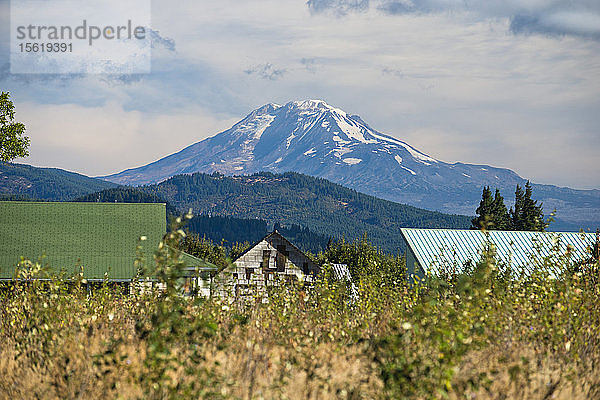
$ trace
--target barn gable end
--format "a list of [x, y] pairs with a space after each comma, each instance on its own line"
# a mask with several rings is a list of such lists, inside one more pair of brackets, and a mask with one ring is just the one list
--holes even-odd
[[308, 282], [312, 281], [319, 271], [318, 266], [300, 250], [275, 230], [251, 247], [236, 259], [232, 266], [221, 272], [216, 278], [219, 287], [218, 291], [221, 295], [240, 296], [251, 296], [264, 294], [267, 287], [283, 281], [289, 281]]

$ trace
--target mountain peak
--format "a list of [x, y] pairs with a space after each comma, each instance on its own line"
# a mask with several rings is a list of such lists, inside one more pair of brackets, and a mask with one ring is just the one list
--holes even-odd
[[288, 109], [297, 111], [301, 113], [304, 112], [330, 111], [346, 116], [346, 112], [338, 108], [332, 106], [322, 100], [306, 99], [308, 100], [302, 100], [292, 101], [286, 104], [286, 106]]
[[274, 103], [268, 103], [252, 111], [247, 117], [261, 116], [263, 115], [270, 114], [281, 108], [281, 105]]
[[[141, 184], [160, 181], [176, 174], [197, 172], [235, 174], [245, 174], [263, 171], [294, 171], [332, 179], [339, 183], [352, 184], [357, 188], [379, 195], [385, 195], [396, 200], [411, 201], [416, 204], [425, 197], [419, 191], [433, 191], [466, 185], [476, 187], [483, 185], [496, 185], [501, 182], [520, 182], [519, 177], [511, 171], [471, 166], [450, 165], [427, 155], [397, 138], [380, 133], [356, 115], [350, 115], [322, 100], [306, 99], [287, 102], [284, 106], [270, 103], [256, 109], [229, 129], [215, 136], [192, 145], [177, 153], [145, 166], [114, 175], [106, 178], [116, 183]], [[416, 191], [414, 198], [403, 195], [408, 191]]]
[[[115, 183], [138, 185], [163, 181], [174, 175], [201, 172], [209, 173], [218, 172], [230, 175], [246, 175], [262, 171], [277, 172], [293, 171], [324, 178], [376, 196], [417, 206], [450, 212], [474, 212], [480, 199], [482, 186], [496, 187], [507, 193], [514, 190], [516, 184], [523, 184], [525, 180], [510, 170], [488, 166], [457, 163], [451, 164], [433, 158], [395, 137], [379, 132], [356, 115], [351, 115], [321, 100], [293, 100], [283, 105], [269, 103], [253, 111], [244, 119], [217, 135], [191, 145], [181, 151], [144, 166], [125, 171], [103, 178]], [[539, 199], [546, 205], [556, 205], [559, 198], [548, 195]], [[592, 201], [599, 202], [597, 193]]]
[[291, 112], [295, 112], [299, 114], [316, 113], [328, 111], [338, 114], [344, 117], [349, 116], [346, 112], [336, 107], [330, 105], [323, 100], [315, 99], [306, 99], [304, 100], [296, 100], [288, 102], [284, 106], [274, 103], [268, 103], [252, 111], [248, 116], [260, 116], [273, 113], [280, 109], [284, 108]]

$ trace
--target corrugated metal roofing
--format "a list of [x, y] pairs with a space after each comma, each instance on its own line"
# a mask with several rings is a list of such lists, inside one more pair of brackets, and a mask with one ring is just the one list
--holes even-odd
[[[401, 231], [407, 245], [412, 251], [421, 267], [427, 272], [438, 273], [443, 270], [450, 271], [455, 270], [460, 271], [464, 265], [470, 262], [475, 263], [480, 259], [482, 250], [486, 241], [486, 234], [478, 230], [415, 229], [402, 227]], [[514, 269], [524, 268], [528, 269], [532, 264], [533, 260], [540, 260], [553, 254], [566, 254], [568, 245], [572, 246], [571, 256], [573, 260], [589, 259], [596, 235], [571, 232], [564, 232], [560, 233], [550, 232], [494, 231], [489, 231], [489, 240], [495, 245], [498, 258], [505, 264]]]
[[331, 264], [335, 279], [344, 282], [350, 282], [350, 294], [353, 301], [358, 295], [358, 291], [352, 279], [351, 274], [349, 268], [347, 264], [341, 264], [335, 263]]
[[[83, 265], [85, 279], [103, 279], [106, 272], [111, 279], [131, 279], [135, 274], [134, 262], [138, 241], [141, 236], [146, 236], [147, 240], [140, 243], [145, 246], [148, 260], [152, 259], [148, 253], [156, 248], [166, 230], [166, 205], [161, 203], [79, 203], [57, 202], [0, 202], [0, 280], [13, 278], [15, 268], [22, 256], [35, 262], [45, 253], [44, 263], [56, 271], [64, 270], [68, 276], [78, 273]], [[187, 264], [200, 267], [212, 266], [194, 257], [184, 254], [183, 259]]]
[[339, 280], [350, 281], [352, 280], [350, 272], [347, 264], [343, 264], [333, 263], [335, 264], [331, 264], [333, 269], [334, 277]]

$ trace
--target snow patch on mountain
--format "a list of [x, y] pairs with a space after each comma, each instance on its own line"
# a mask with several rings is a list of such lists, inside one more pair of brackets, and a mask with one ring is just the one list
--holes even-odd
[[361, 161], [362, 163], [362, 159], [357, 158], [353, 158], [350, 157], [342, 159], [343, 162], [349, 165], [355, 165], [360, 163]]
[[417, 175], [414, 171], [409, 168], [405, 167], [406, 166], [401, 166], [401, 169], [402, 167], [405, 171], [406, 170], [413, 175]]
[[322, 100], [303, 100], [299, 101], [293, 101], [288, 103], [287, 107], [292, 110], [298, 110], [300, 115], [304, 115], [317, 112], [324, 111], [329, 111], [340, 114], [345, 117], [347, 116], [346, 112], [338, 108], [331, 106]]
[[326, 154], [328, 155], [332, 153], [333, 153], [335, 157], [341, 159], [344, 155], [352, 152], [354, 150], [347, 148], [341, 147], [337, 147]]
[[400, 146], [404, 147], [415, 159], [421, 162], [426, 165], [431, 165], [429, 162], [433, 163], [437, 163], [439, 161], [426, 155], [416, 150], [407, 144], [403, 142], [399, 142]]
[[339, 135], [338, 137], [339, 132], [334, 132], [334, 136], [332, 137], [333, 141], [335, 141], [338, 145], [342, 145], [351, 143], [351, 141], [349, 141], [342, 139]]
[[256, 116], [245, 124], [239, 126], [236, 130], [237, 134], [251, 136], [252, 139], [256, 140], [260, 139], [262, 135], [275, 119], [275, 116], [268, 114], [258, 115]]
[[296, 131], [292, 132], [290, 136], [286, 139], [286, 150], [289, 149], [290, 146], [292, 141], [296, 136], [294, 132]]
[[407, 150], [416, 160], [421, 162], [426, 165], [432, 165], [429, 163], [438, 163], [439, 161], [420, 152], [415, 149], [409, 145], [397, 139], [386, 136], [381, 135], [374, 132], [370, 133], [376, 138], [386, 142], [390, 142], [400, 146]]
[[318, 121], [318, 119], [315, 120], [306, 122], [303, 127], [303, 131], [306, 132], [310, 131], [315, 125]]
[[377, 143], [377, 141], [372, 139], [366, 139], [361, 130], [360, 126], [357, 126], [355, 122], [350, 120], [350, 124], [346, 119], [342, 118], [338, 115], [334, 114], [333, 116], [338, 126], [346, 135], [350, 139], [356, 140], [362, 143], [368, 144]]

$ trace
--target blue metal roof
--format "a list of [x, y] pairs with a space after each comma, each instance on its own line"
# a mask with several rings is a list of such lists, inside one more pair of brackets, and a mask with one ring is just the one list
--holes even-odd
[[[581, 261], [589, 258], [595, 241], [595, 234], [568, 232], [557, 233], [553, 232], [493, 231], [488, 231], [489, 241], [495, 245], [498, 258], [506, 265], [516, 270], [523, 268], [527, 270], [533, 265], [540, 262], [546, 257], [559, 254], [564, 255], [567, 251], [567, 246], [573, 247], [570, 253], [573, 261]], [[455, 270], [460, 271], [464, 265], [470, 262], [475, 263], [480, 259], [482, 250], [486, 240], [486, 234], [478, 230], [417, 229], [402, 228], [401, 231], [407, 245], [411, 249], [424, 272], [438, 273], [442, 270], [450, 271]]]
[[342, 264], [334, 263], [330, 265], [332, 265], [332, 269], [334, 274], [334, 277], [339, 280], [347, 281], [351, 281], [352, 280], [350, 272], [347, 264]]

